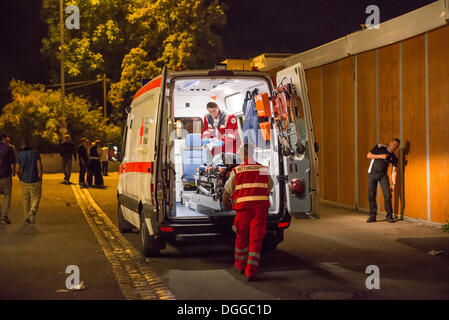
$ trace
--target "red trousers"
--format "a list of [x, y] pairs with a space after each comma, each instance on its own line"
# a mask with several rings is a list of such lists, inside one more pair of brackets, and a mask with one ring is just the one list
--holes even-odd
[[244, 210], [238, 210], [234, 222], [233, 228], [236, 233], [235, 250], [235, 266], [242, 271], [244, 270], [247, 277], [253, 277], [257, 276], [259, 264], [261, 248], [266, 232], [268, 208], [260, 207], [255, 207], [253, 208], [247, 208]]

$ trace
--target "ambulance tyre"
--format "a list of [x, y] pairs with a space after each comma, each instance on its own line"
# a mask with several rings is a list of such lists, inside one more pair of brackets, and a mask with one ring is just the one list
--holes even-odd
[[140, 232], [142, 243], [142, 254], [146, 257], [152, 257], [159, 256], [160, 254], [160, 247], [156, 246], [158, 245], [157, 240], [150, 236], [147, 225], [143, 219], [141, 221]]
[[278, 230], [275, 235], [266, 236], [263, 243], [262, 248], [263, 251], [266, 252], [273, 251], [276, 249], [278, 244], [282, 242], [284, 239], [284, 231], [282, 230]]
[[135, 228], [130, 223], [126, 221], [123, 215], [123, 214], [120, 203], [119, 205], [118, 203], [118, 210], [117, 208], [118, 216], [118, 228], [120, 233], [130, 233]]

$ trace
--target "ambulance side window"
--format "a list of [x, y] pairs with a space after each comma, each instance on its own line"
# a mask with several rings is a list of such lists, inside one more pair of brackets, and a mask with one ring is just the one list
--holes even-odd
[[127, 142], [126, 144], [128, 129], [128, 127], [125, 123], [123, 136], [122, 141], [122, 146], [119, 155], [119, 159], [120, 163], [124, 158], [126, 149]]
[[[120, 161], [123, 161], [124, 159], [128, 159], [129, 155], [129, 142], [130, 136], [132, 131], [131, 131], [133, 120], [132, 118], [131, 120], [126, 122], [125, 126], [124, 135], [123, 133], [122, 147], [120, 153]], [[129, 128], [128, 126], [129, 124]]]

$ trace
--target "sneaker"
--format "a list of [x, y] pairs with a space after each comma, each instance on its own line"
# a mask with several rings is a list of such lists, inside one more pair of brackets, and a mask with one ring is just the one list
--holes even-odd
[[33, 224], [37, 223], [36, 222], [36, 219], [35, 214], [30, 214], [29, 220], [30, 222], [28, 223]]
[[366, 222], [369, 223], [377, 222], [376, 217], [374, 216], [370, 216]]
[[30, 216], [28, 216], [25, 221], [26, 224], [30, 224]]
[[388, 220], [386, 221], [390, 223], [394, 223], [394, 222], [393, 218], [390, 217], [390, 218], [385, 219]]
[[8, 217], [5, 216], [1, 218], [0, 222], [6, 224], [11, 224], [11, 222]]

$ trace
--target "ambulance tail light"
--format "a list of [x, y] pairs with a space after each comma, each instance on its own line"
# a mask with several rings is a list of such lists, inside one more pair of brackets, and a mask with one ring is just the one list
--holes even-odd
[[163, 232], [173, 232], [173, 227], [160, 227], [160, 231]]
[[289, 227], [290, 223], [289, 220], [288, 222], [282, 222], [278, 223], [278, 228], [280, 229], [284, 229]]

